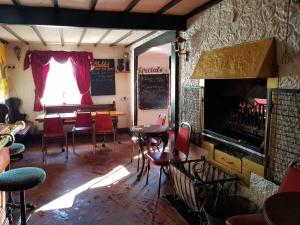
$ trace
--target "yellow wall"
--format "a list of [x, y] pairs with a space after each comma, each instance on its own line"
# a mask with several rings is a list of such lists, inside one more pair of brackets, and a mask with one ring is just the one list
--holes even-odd
[[8, 94], [8, 70], [7, 66], [6, 49], [6, 45], [5, 45], [2, 43], [0, 43], [0, 101], [3, 101], [6, 96], [7, 98]]

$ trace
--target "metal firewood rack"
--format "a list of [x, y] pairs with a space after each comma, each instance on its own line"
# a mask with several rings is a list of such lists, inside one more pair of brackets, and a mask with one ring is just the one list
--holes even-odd
[[201, 213], [204, 201], [208, 197], [215, 193], [220, 187], [224, 190], [231, 192], [236, 192], [237, 190], [238, 179], [237, 175], [228, 173], [222, 170], [216, 166], [209, 162], [204, 158], [194, 160], [190, 160], [182, 162], [171, 163], [170, 168], [170, 174], [172, 179], [174, 183], [174, 193], [175, 197], [179, 198], [193, 211], [197, 213]]

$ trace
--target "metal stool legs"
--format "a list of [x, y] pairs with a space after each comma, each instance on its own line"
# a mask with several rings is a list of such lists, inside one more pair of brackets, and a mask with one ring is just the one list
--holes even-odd
[[24, 225], [26, 225], [26, 214], [25, 199], [25, 191], [20, 191], [20, 207], [21, 215], [20, 217], [21, 221], [20, 221], [21, 223], [19, 224]]

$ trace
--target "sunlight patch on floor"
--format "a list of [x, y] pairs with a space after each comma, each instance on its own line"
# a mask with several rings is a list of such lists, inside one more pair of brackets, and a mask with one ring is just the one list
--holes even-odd
[[105, 175], [100, 177], [95, 178], [82, 185], [63, 195], [43, 206], [37, 209], [35, 212], [51, 210], [69, 208], [73, 206], [74, 200], [77, 195], [89, 189], [91, 189], [108, 186], [116, 184], [118, 182], [122, 179], [129, 175], [130, 173], [124, 166], [120, 165], [116, 167], [111, 171]]

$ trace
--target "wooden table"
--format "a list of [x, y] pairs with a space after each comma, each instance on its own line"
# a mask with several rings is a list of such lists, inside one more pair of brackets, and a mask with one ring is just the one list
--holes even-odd
[[167, 126], [153, 125], [139, 125], [131, 128], [131, 132], [136, 136], [138, 137], [138, 142], [140, 154], [142, 155], [142, 166], [137, 175], [137, 181], [139, 181], [143, 173], [145, 162], [144, 147], [147, 143], [149, 139], [149, 138], [153, 138], [157, 137], [161, 138], [161, 139], [163, 143], [163, 152], [168, 143], [168, 137], [169, 139], [168, 132], [169, 128]]
[[[60, 116], [63, 121], [68, 120], [75, 120], [76, 118], [76, 113], [74, 112], [70, 112], [72, 113], [58, 113], [55, 115], [59, 114]], [[110, 114], [112, 117], [123, 116], [125, 115], [125, 113], [120, 111], [101, 111], [96, 113], [105, 114]], [[38, 115], [35, 119], [35, 121], [42, 122], [44, 121], [45, 113]], [[93, 118], [94, 116], [95, 118], [96, 112], [91, 112]], [[46, 116], [51, 116], [52, 112], [51, 114], [49, 114]]]
[[279, 193], [272, 196], [265, 201], [263, 208], [263, 213], [267, 224], [272, 225], [300, 225], [300, 192], [282, 192], [284, 193]]

